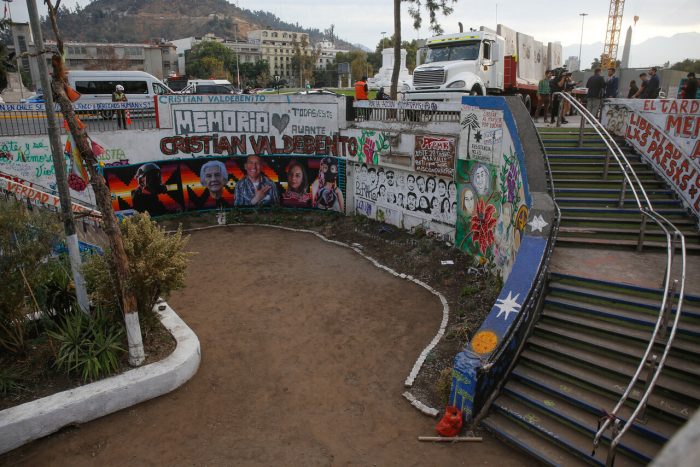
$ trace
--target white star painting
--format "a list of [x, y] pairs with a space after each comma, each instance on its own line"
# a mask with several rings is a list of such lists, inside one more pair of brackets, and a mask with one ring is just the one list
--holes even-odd
[[540, 215], [536, 215], [538, 216], [534, 216], [532, 220], [527, 224], [531, 226], [531, 231], [533, 232], [537, 231], [541, 232], [544, 230], [541, 230], [549, 224], [543, 219], [544, 218]]
[[504, 314], [505, 314], [504, 320], [508, 321], [510, 313], [519, 313], [521, 305], [516, 302], [520, 294], [516, 294], [513, 298], [510, 290], [506, 299], [498, 299], [496, 304], [494, 306], [499, 308], [499, 311], [497, 315], [497, 318]]

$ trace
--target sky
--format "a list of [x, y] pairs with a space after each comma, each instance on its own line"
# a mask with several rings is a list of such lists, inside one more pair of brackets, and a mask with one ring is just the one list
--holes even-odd
[[[570, 1], [555, 4], [550, 0], [501, 0], [497, 2], [458, 0], [454, 5], [454, 13], [448, 17], [440, 17], [440, 22], [446, 32], [459, 32], [457, 22], [462, 22], [465, 28], [485, 26], [495, 29], [495, 24], [500, 23], [518, 31], [531, 35], [541, 42], [559, 41], [564, 46], [580, 43], [582, 30], [581, 13], [586, 13], [583, 26], [583, 45], [605, 41], [609, 0], [590, 1], [577, 5]], [[393, 0], [227, 0], [243, 8], [272, 12], [285, 21], [323, 30], [334, 24], [337, 36], [352, 43], [358, 43], [374, 49], [385, 33], [387, 37], [391, 36], [393, 28]], [[632, 44], [637, 44], [652, 37], [663, 36], [669, 37], [678, 33], [700, 31], [700, 0], [626, 0], [620, 42], [621, 50], [627, 28], [633, 24], [634, 15], [641, 17], [634, 28]], [[402, 15], [402, 39], [426, 38], [431, 36], [426, 20], [420, 31], [415, 30], [404, 4]], [[10, 5], [14, 21], [27, 21], [26, 0], [16, 0]], [[77, 3], [86, 6], [89, 2], [85, 0], [65, 0], [61, 2], [71, 8]], [[46, 10], [42, 0], [36, 0], [41, 14], [45, 16]], [[696, 57], [700, 57], [700, 45]]]

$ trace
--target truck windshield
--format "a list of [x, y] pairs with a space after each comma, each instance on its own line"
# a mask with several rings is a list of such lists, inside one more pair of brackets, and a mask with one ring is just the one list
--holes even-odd
[[428, 63], [448, 61], [459, 60], [475, 60], [479, 57], [480, 41], [472, 41], [468, 42], [428, 48], [426, 59], [424, 63]]

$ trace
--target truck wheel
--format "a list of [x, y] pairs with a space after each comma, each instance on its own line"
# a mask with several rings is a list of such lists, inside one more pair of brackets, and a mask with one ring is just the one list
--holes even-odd
[[471, 96], [482, 96], [483, 94], [480, 87], [477, 85], [475, 85], [471, 90], [469, 94]]
[[528, 113], [531, 114], [532, 110], [532, 104], [530, 95], [522, 94], [521, 93], [521, 97], [526, 108]]
[[108, 120], [112, 119], [114, 112], [113, 110], [104, 110], [100, 111], [100, 114], [103, 119]]

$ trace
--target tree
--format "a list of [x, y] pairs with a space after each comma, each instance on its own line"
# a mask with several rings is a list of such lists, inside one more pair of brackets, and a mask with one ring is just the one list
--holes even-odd
[[108, 238], [114, 266], [114, 284], [126, 325], [129, 348], [129, 363], [135, 366], [141, 365], [145, 359], [137, 308], [137, 303], [134, 291], [129, 288], [130, 278], [129, 263], [119, 225], [112, 205], [111, 194], [102, 175], [97, 171], [98, 161], [92, 150], [84, 125], [80, 124], [72, 104], [66, 94], [68, 70], [65, 69], [63, 58], [65, 54], [62, 36], [59, 32], [57, 22], [57, 9], [60, 5], [60, 0], [56, 0], [55, 7], [51, 0], [45, 0], [51, 25], [56, 41], [57, 52], [51, 58], [52, 70], [51, 91], [56, 98], [84, 165], [87, 169], [94, 192], [97, 205], [100, 211], [103, 229]]
[[264, 87], [269, 80], [270, 82], [269, 69], [269, 63], [264, 60], [258, 60], [254, 63], [241, 63], [240, 68], [241, 78], [246, 86], [259, 87]]
[[316, 49], [309, 47], [309, 43], [306, 35], [301, 35], [301, 41], [299, 42], [295, 40], [293, 41], [294, 51], [294, 55], [292, 58], [292, 67], [298, 74], [300, 81], [299, 86], [303, 87], [306, 82], [310, 82], [313, 76], [316, 65], [321, 52], [320, 46]]
[[601, 67], [601, 62], [599, 58], [597, 57], [596, 56], [591, 64], [591, 70], [595, 70], [597, 68]]
[[186, 73], [193, 78], [213, 78], [230, 79], [235, 74], [236, 58], [235, 54], [231, 49], [220, 43], [208, 40], [199, 43], [186, 52], [185, 56], [186, 66]]
[[679, 62], [678, 62], [671, 66], [671, 69], [686, 72], [692, 72], [697, 74], [700, 73], [700, 59], [692, 59], [688, 58], [684, 60]]
[[453, 9], [449, 4], [454, 4], [457, 0], [394, 0], [394, 64], [391, 82], [391, 96], [394, 100], [397, 98], [398, 82], [401, 60], [401, 5], [402, 1], [409, 4], [408, 12], [413, 19], [413, 25], [416, 30], [420, 29], [422, 22], [421, 10], [425, 8], [429, 14], [430, 22], [430, 30], [435, 34], [442, 34], [443, 30], [437, 21], [436, 15], [439, 11], [444, 15], [448, 15], [452, 13]]

